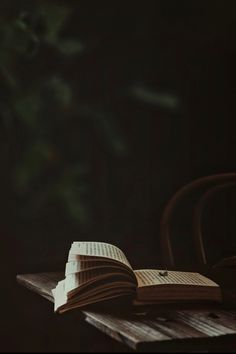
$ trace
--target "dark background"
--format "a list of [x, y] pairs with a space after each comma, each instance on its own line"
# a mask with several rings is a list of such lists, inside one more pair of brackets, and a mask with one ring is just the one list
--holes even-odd
[[[176, 190], [192, 180], [207, 175], [224, 172], [234, 172], [236, 167], [235, 153], [236, 149], [235, 128], [236, 107], [235, 103], [236, 59], [236, 1], [194, 1], [172, 0], [138, 2], [64, 1], [0, 1], [0, 155], [1, 163], [0, 186], [1, 190], [0, 209], [2, 321], [1, 350], [16, 351], [73, 349], [73, 331], [64, 327], [62, 320], [52, 317], [52, 308], [43, 302], [36, 308], [39, 299], [33, 298], [16, 285], [15, 274], [64, 269], [71, 242], [77, 240], [98, 240], [112, 243], [123, 249], [134, 268], [155, 267], [162, 262], [158, 235], [160, 219], [165, 205]], [[207, 208], [204, 220], [210, 261], [214, 263], [221, 257], [235, 254], [235, 188], [227, 193], [220, 193]], [[181, 204], [175, 219], [176, 248], [184, 264], [195, 261], [191, 239], [191, 196], [186, 205]], [[81, 335], [84, 341], [81, 345], [87, 347], [89, 329], [85, 328]], [[94, 350], [95, 344], [90, 344], [90, 350]]]

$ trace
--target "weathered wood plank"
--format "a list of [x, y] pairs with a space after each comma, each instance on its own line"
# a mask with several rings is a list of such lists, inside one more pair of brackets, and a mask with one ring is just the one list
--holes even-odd
[[180, 311], [176, 313], [176, 317], [185, 323], [198, 330], [208, 336], [212, 337], [216, 336], [220, 336], [228, 334], [234, 334], [235, 330], [231, 329], [218, 321], [218, 318], [213, 318], [209, 316], [209, 311], [203, 311], [197, 310], [199, 311]]
[[164, 334], [139, 320], [131, 319], [127, 319], [105, 313], [90, 312], [86, 311], [87, 316], [86, 320], [97, 328], [101, 330], [109, 335], [114, 338], [126, 344], [135, 349], [137, 349], [137, 345], [141, 342], [153, 342], [160, 341], [171, 340], [171, 337]]
[[22, 285], [40, 295], [48, 299], [49, 301], [54, 302], [54, 301], [52, 293], [52, 289], [56, 287], [57, 283], [64, 278], [64, 273], [62, 272], [50, 272], [46, 273], [41, 273], [29, 274], [17, 275], [17, 281]]
[[[236, 336], [236, 315], [235, 311], [226, 310], [218, 307], [207, 305], [189, 305], [185, 307], [167, 306], [161, 306], [140, 308], [130, 307], [122, 308], [118, 307], [113, 311], [109, 311], [99, 303], [97, 306], [90, 307], [82, 310], [86, 320], [88, 322], [103, 332], [134, 349], [138, 349], [144, 345], [153, 345], [152, 349], [157, 347], [162, 350], [166, 350], [172, 347], [174, 343], [183, 349], [183, 343], [190, 344], [192, 340], [195, 346], [203, 342], [206, 346], [206, 341], [210, 339], [222, 337]], [[16, 280], [22, 285], [53, 302], [53, 298], [51, 290], [55, 287], [58, 281], [64, 278], [64, 272], [58, 273], [45, 273], [18, 275]]]
[[166, 321], [160, 320], [157, 316], [156, 318], [151, 320], [147, 319], [143, 319], [142, 322], [150, 326], [150, 328], [154, 328], [163, 333], [170, 336], [173, 339], [180, 339], [195, 338], [199, 338], [206, 337], [207, 335], [195, 328], [184, 322], [180, 319], [175, 316], [175, 311], [172, 315], [172, 319]]
[[218, 311], [214, 311], [214, 312], [209, 314], [209, 316], [215, 318], [215, 322], [219, 323], [231, 329], [235, 330], [236, 328], [236, 314], [232, 313], [229, 311], [220, 310]]

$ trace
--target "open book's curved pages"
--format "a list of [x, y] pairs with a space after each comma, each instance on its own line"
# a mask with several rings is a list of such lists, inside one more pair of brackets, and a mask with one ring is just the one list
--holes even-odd
[[157, 304], [173, 302], [206, 301], [222, 301], [221, 289], [218, 284], [198, 273], [191, 272], [169, 271], [165, 271], [158, 269], [151, 269], [133, 270], [125, 255], [118, 247], [104, 242], [79, 241], [72, 243], [65, 268], [65, 278], [59, 282], [53, 291], [55, 311], [61, 313], [74, 308], [87, 306], [87, 305], [114, 298], [127, 296], [131, 297], [132, 301], [134, 305]]

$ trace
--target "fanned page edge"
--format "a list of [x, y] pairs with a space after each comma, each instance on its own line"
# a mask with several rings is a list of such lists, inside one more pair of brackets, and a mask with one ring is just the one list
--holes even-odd
[[[133, 276], [134, 286], [137, 287], [137, 282], [133, 270], [126, 257], [122, 250], [121, 250], [116, 246], [106, 243], [102, 242], [84, 241], [74, 241], [71, 246], [68, 257], [68, 260], [72, 256], [82, 257], [82, 263], [87, 259], [91, 266], [92, 262], [93, 263], [92, 259], [94, 259], [96, 266], [97, 264], [96, 260], [99, 259], [115, 265], [111, 268], [115, 267], [117, 271], [119, 270], [126, 269], [130, 275], [130, 281]], [[62, 281], [57, 284], [56, 288], [52, 291], [55, 301], [55, 305], [54, 312], [62, 306], [66, 306], [68, 302], [68, 288], [66, 292], [66, 288], [68, 275], [65, 268], [65, 277]], [[83, 271], [79, 271], [78, 273], [86, 273], [90, 270], [88, 269]], [[75, 269], [73, 270], [77, 271], [76, 266], [77, 261], [74, 261]], [[79, 287], [78, 284], [74, 284], [75, 288]], [[94, 271], [97, 267], [90, 269]], [[126, 276], [127, 278], [128, 274], [125, 272]], [[109, 265], [106, 269], [109, 270]], [[112, 276], [112, 273], [109, 275]]]
[[116, 261], [127, 266], [133, 271], [133, 269], [128, 260], [126, 256], [122, 250], [116, 246], [108, 243], [103, 242], [91, 241], [74, 241], [71, 246], [69, 253], [69, 257], [71, 255], [78, 255], [82, 256], [95, 257], [109, 259]]
[[97, 268], [93, 269], [87, 270], [81, 272], [69, 274], [65, 277], [65, 290], [68, 292], [74, 289], [80, 288], [86, 284], [96, 284], [99, 280], [104, 278], [105, 279], [109, 277], [112, 282], [112, 277], [116, 277], [117, 275], [122, 276], [126, 279], [129, 279], [129, 282], [137, 286], [136, 279], [136, 277], [131, 273], [125, 272], [119, 269], [112, 268], [112, 271], [108, 272], [108, 271], [105, 272], [103, 268], [98, 269]]
[[108, 270], [111, 268], [113, 269], [113, 268], [121, 270], [127, 272], [133, 276], [135, 278], [136, 278], [132, 269], [131, 269], [127, 266], [117, 261], [111, 260], [112, 261], [107, 260], [103, 261], [94, 261], [90, 260], [88, 261], [75, 261], [67, 262], [65, 268], [65, 276], [70, 275], [68, 274], [73, 274], [94, 269], [100, 269], [104, 268]]

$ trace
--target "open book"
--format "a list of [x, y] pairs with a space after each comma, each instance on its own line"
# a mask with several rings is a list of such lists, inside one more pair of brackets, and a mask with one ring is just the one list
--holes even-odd
[[133, 270], [125, 255], [120, 249], [113, 245], [101, 242], [73, 242], [69, 252], [68, 260], [65, 270], [65, 279], [59, 281], [53, 292], [55, 307], [55, 311], [61, 313], [70, 309], [85, 306], [94, 303], [126, 295], [131, 296], [134, 305], [156, 304], [176, 302], [207, 301], [221, 301], [221, 291], [219, 285], [199, 273], [190, 272], [170, 271], [155, 269], [151, 269]]

